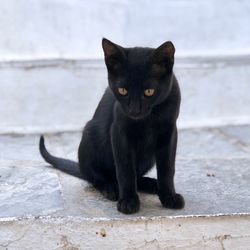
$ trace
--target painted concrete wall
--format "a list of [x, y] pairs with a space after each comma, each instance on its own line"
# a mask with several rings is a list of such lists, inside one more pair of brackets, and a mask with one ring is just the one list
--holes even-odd
[[214, 0], [203, 1], [195, 0], [172, 0], [168, 1], [162, 0], [153, 1], [145, 0], [96, 0], [92, 1], [82, 0], [9, 0], [1, 2], [0, 15], [0, 60], [15, 60], [43, 58], [98, 58], [102, 56], [100, 42], [102, 37], [107, 37], [125, 46], [141, 45], [146, 46], [157, 46], [165, 40], [171, 40], [176, 44], [177, 54], [226, 54], [245, 53], [250, 51], [250, 34], [249, 30], [250, 20], [250, 0], [224, 0], [220, 1]]

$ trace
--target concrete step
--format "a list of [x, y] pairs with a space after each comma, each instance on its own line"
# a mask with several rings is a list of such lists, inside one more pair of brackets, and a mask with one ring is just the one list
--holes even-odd
[[[250, 241], [250, 173], [250, 125], [243, 126], [230, 126], [210, 128], [180, 129], [179, 144], [177, 159], [176, 184], [177, 191], [183, 194], [186, 200], [186, 207], [182, 210], [169, 210], [162, 207], [157, 196], [140, 193], [141, 209], [138, 214], [130, 215], [124, 215], [116, 211], [116, 203], [106, 200], [94, 189], [84, 181], [62, 173], [48, 166], [40, 157], [38, 151], [38, 135], [0, 135], [0, 142], [0, 249], [111, 249], [115, 246], [124, 249], [249, 249]], [[76, 149], [80, 139], [80, 132], [46, 134], [48, 148], [56, 155], [76, 159]], [[154, 168], [148, 176], [156, 177]]]
[[[80, 131], [83, 126], [91, 117], [107, 85], [107, 75], [103, 60], [85, 60], [81, 61], [59, 60], [35, 61], [1, 63], [0, 68], [0, 77], [1, 81], [0, 88], [1, 95], [0, 104], [0, 133], [26, 133], [72, 131]], [[232, 57], [191, 57], [177, 58], [175, 71], [180, 83], [182, 94], [181, 114], [179, 120], [179, 126], [183, 128], [202, 126], [213, 126], [227, 124], [239, 124], [250, 123], [250, 115], [249, 111], [250, 95], [248, 95], [250, 75], [250, 56], [245, 55]]]

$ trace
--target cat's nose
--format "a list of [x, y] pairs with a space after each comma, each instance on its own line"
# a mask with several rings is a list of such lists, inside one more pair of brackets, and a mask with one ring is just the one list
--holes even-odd
[[132, 102], [131, 104], [130, 102], [129, 109], [129, 114], [132, 116], [136, 116], [140, 114], [141, 110], [141, 106], [139, 102]]

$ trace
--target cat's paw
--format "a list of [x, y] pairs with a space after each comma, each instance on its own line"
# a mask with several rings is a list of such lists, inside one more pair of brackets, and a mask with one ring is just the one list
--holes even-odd
[[140, 203], [138, 195], [134, 195], [136, 196], [130, 198], [124, 199], [120, 199], [117, 204], [117, 208], [121, 213], [128, 214], [132, 214], [138, 212], [140, 207]]
[[175, 193], [177, 194], [171, 195], [169, 195], [159, 196], [161, 202], [164, 207], [172, 209], [180, 209], [184, 208], [185, 204], [185, 201], [182, 195]]

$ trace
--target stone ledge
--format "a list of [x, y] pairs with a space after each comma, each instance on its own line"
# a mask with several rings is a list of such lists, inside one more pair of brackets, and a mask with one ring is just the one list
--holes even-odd
[[[218, 52], [216, 53], [210, 53], [206, 54], [203, 50], [203, 53], [195, 54], [191, 55], [179, 54], [176, 56], [175, 63], [175, 67], [180, 68], [214, 68], [232, 65], [238, 66], [243, 65], [250, 64], [250, 51], [246, 51], [233, 53], [230, 51], [223, 53]], [[31, 70], [39, 68], [41, 69], [46, 68], [63, 68], [74, 69], [78, 68], [89, 69], [105, 69], [105, 65], [103, 57], [99, 58], [43, 58], [39, 58], [31, 60], [0, 60], [0, 68], [17, 68], [27, 70]]]
[[225, 249], [229, 250], [242, 249], [248, 249], [250, 241], [250, 215], [239, 215], [237, 216], [195, 217], [189, 217], [169, 218], [165, 217], [149, 218], [142, 218], [118, 220], [88, 220], [82, 217], [66, 218], [60, 218], [42, 217], [11, 221], [0, 221], [0, 249], [69, 249], [73, 250], [82, 249], [114, 249], [114, 247], [121, 249], [178, 249], [187, 250], [191, 249], [195, 250], [202, 249]]

